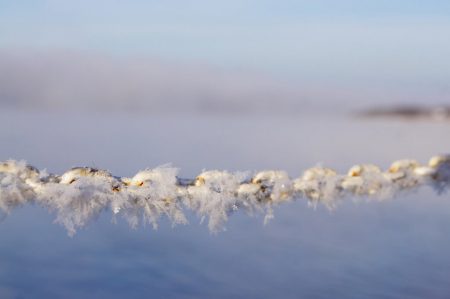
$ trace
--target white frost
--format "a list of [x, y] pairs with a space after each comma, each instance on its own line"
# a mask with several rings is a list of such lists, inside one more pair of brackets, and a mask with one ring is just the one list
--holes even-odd
[[298, 199], [304, 199], [314, 206], [321, 204], [333, 209], [340, 201], [350, 197], [359, 197], [381, 199], [393, 198], [399, 193], [426, 185], [433, 187], [440, 194], [450, 186], [450, 155], [434, 156], [427, 165], [421, 165], [415, 160], [400, 160], [395, 162], [385, 171], [372, 164], [355, 165], [345, 174], [338, 174], [332, 169], [321, 167], [314, 167], [305, 171], [302, 176], [296, 179], [291, 179], [286, 172], [269, 170], [256, 173], [251, 177], [248, 172], [205, 171], [192, 180], [177, 178], [178, 169], [168, 166], [163, 166], [138, 172], [133, 178], [115, 177], [106, 171], [85, 167], [74, 168], [59, 176], [40, 171], [22, 161], [12, 161], [0, 162], [0, 210], [7, 214], [15, 207], [29, 203], [35, 203], [45, 207], [56, 214], [56, 222], [62, 224], [71, 235], [97, 217], [104, 211], [111, 211], [114, 216], [122, 216], [128, 221], [131, 227], [149, 223], [156, 229], [160, 218], [167, 217], [174, 224], [186, 224], [185, 210], [194, 211], [202, 220], [207, 219], [209, 229], [213, 232], [224, 230], [229, 216], [239, 209], [249, 214], [266, 212], [265, 223], [273, 217], [273, 206]]

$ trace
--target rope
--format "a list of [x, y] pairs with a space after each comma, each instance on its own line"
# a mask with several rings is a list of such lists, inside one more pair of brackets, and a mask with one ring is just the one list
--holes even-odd
[[450, 184], [450, 155], [433, 156], [427, 165], [421, 165], [415, 160], [397, 160], [385, 171], [372, 164], [355, 165], [345, 174], [338, 174], [335, 170], [324, 167], [315, 167], [308, 169], [298, 178], [292, 179], [285, 171], [275, 170], [262, 171], [250, 176], [248, 172], [206, 171], [191, 180], [177, 177], [178, 169], [165, 166], [141, 171], [131, 178], [114, 176], [107, 171], [88, 167], [74, 167], [61, 175], [49, 174], [23, 162], [11, 160], [0, 163], [0, 210], [7, 214], [15, 207], [29, 203], [36, 203], [56, 213], [56, 222], [63, 224], [71, 235], [105, 210], [111, 210], [113, 217], [122, 216], [134, 227], [142, 223], [151, 223], [155, 229], [161, 216], [167, 216], [174, 224], [186, 224], [185, 210], [195, 211], [202, 219], [208, 219], [208, 228], [214, 232], [223, 229], [229, 215], [238, 210], [243, 210], [250, 214], [262, 212], [266, 212], [265, 223], [273, 217], [273, 206], [298, 199], [306, 199], [310, 205], [324, 204], [327, 208], [333, 208], [345, 198], [354, 197], [385, 199], [391, 198], [404, 191], [413, 190], [425, 185], [430, 186], [438, 193], [444, 192]]

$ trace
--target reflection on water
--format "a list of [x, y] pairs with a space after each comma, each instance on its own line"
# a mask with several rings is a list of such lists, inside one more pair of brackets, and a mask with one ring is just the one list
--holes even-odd
[[[192, 225], [172, 227], [168, 221], [162, 222], [158, 230], [147, 227], [132, 230], [122, 221], [112, 225], [110, 215], [102, 214], [96, 223], [85, 228], [72, 238], [67, 237], [65, 229], [52, 223], [53, 216], [37, 206], [19, 208], [0, 223], [0, 298], [39, 298], [43, 297], [86, 298], [188, 298], [271, 297], [346, 298], [446, 298], [449, 293], [450, 250], [450, 204], [447, 193], [439, 197], [426, 189], [416, 194], [407, 194], [392, 201], [361, 203], [347, 202], [333, 213], [323, 208], [310, 209], [303, 200], [281, 206], [275, 211], [275, 218], [266, 226], [262, 226], [262, 217], [251, 218], [239, 213], [230, 219], [225, 232], [210, 235], [206, 225], [196, 224], [194, 215], [187, 215]], [[154, 166], [170, 161], [181, 168], [184, 176], [191, 176], [203, 168], [228, 170], [280, 168], [297, 177], [301, 170], [318, 162], [343, 170], [355, 163], [370, 162], [387, 166], [392, 159], [408, 156], [423, 160], [436, 153], [448, 151], [450, 141], [442, 140], [449, 128], [442, 124], [408, 124], [310, 117], [301, 119], [197, 119], [181, 117], [151, 119], [119, 117], [113, 118], [72, 115], [68, 116], [2, 113], [0, 131], [3, 137], [0, 153], [2, 160], [9, 158], [26, 159], [55, 172], [77, 165], [92, 164], [127, 176], [145, 165]]]

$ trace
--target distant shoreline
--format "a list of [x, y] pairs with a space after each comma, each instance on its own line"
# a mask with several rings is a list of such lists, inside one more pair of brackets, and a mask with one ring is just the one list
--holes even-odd
[[396, 107], [375, 108], [367, 109], [356, 114], [359, 116], [370, 118], [400, 118], [404, 119], [413, 120], [423, 119], [437, 121], [450, 121], [450, 106], [425, 107], [417, 106], [394, 106]]

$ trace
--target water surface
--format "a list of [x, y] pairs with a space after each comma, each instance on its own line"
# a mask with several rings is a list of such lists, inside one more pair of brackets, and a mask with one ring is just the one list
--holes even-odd
[[[450, 205], [448, 193], [438, 196], [431, 190], [424, 189], [384, 202], [346, 201], [333, 212], [324, 208], [312, 209], [302, 200], [280, 206], [275, 212], [275, 218], [267, 225], [263, 226], [263, 215], [251, 217], [239, 212], [231, 216], [225, 232], [213, 234], [193, 215], [189, 215], [190, 225], [172, 227], [168, 220], [162, 221], [157, 231], [148, 226], [132, 230], [120, 218], [115, 225], [107, 212], [70, 239], [64, 228], [53, 223], [54, 216], [38, 206], [27, 206], [15, 210], [0, 223], [0, 298], [40, 298], [44, 297], [85, 298], [249, 298], [300, 298], [447, 298], [449, 293], [450, 259], [449, 255]], [[424, 162], [432, 155], [448, 151], [450, 127], [443, 123], [364, 120], [322, 115], [279, 117], [238, 117], [172, 116], [160, 117], [116, 115], [37, 113], [0, 110], [1, 159], [25, 159], [40, 168], [59, 173], [72, 166], [88, 164], [107, 169], [118, 175], [130, 175], [141, 169], [171, 162], [180, 169], [183, 176], [192, 177], [203, 169], [249, 170], [284, 169], [294, 176], [300, 175], [303, 170], [318, 163], [344, 171], [355, 163], [370, 162], [387, 167], [392, 160], [411, 157]]]

